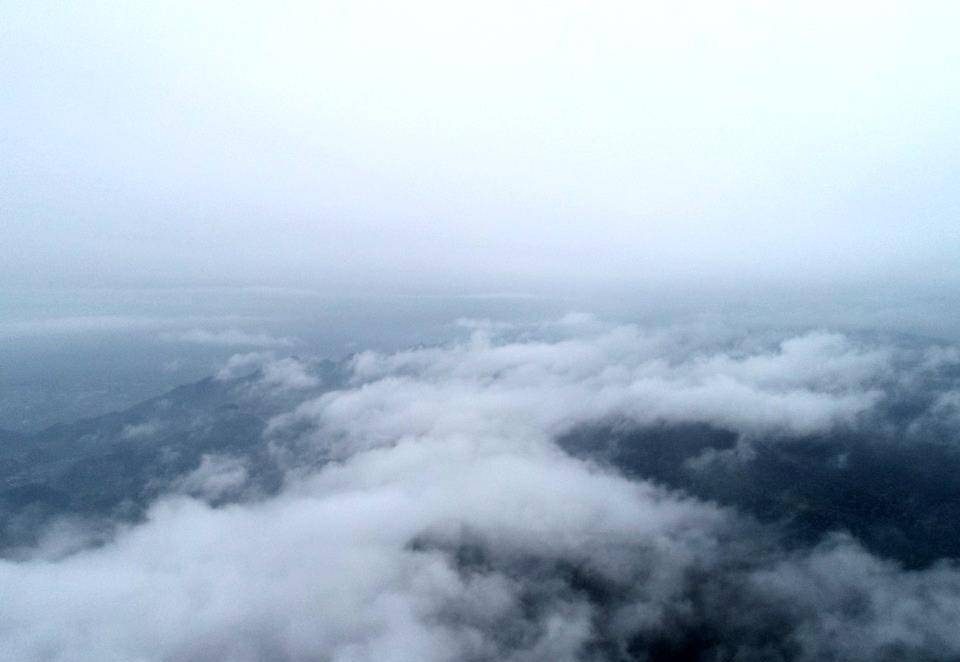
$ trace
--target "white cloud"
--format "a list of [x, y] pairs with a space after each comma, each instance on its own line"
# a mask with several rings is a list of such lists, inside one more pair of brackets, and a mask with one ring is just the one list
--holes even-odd
[[891, 370], [888, 350], [862, 347], [842, 336], [815, 332], [784, 341], [778, 347], [746, 353], [715, 352], [706, 354], [665, 332], [646, 332], [632, 326], [606, 326], [588, 317], [567, 317], [563, 321], [571, 335], [555, 341], [493, 341], [484, 327], [473, 334], [470, 341], [459, 345], [412, 350], [388, 355], [366, 352], [354, 356], [354, 388], [329, 393], [272, 422], [275, 429], [291, 421], [311, 421], [321, 430], [317, 435], [343, 439], [356, 438], [357, 444], [384, 443], [409, 435], [448, 434], [500, 434], [522, 439], [547, 437], [582, 422], [620, 418], [640, 422], [699, 420], [746, 432], [779, 431], [809, 433], [850, 422], [871, 408], [881, 396], [878, 384]]
[[271, 361], [275, 360], [275, 355], [271, 352], [250, 352], [252, 353], [236, 354], [231, 356], [217, 373], [216, 378], [223, 381], [244, 376], [262, 368], [262, 366]]
[[[890, 351], [817, 331], [764, 349], [704, 351], [681, 337], [587, 320], [566, 320], [567, 336], [551, 340], [495, 341], [482, 332], [461, 344], [386, 354], [365, 352], [353, 358], [353, 380], [272, 421], [271, 433], [310, 428], [304, 439], [337, 461], [292, 471], [278, 496], [214, 509], [194, 499], [174, 495], [155, 504], [146, 523], [121, 531], [113, 542], [56, 560], [0, 561], [0, 646], [16, 660], [283, 660], [452, 662], [471, 658], [524, 662], [584, 660], [598, 641], [621, 653], [629, 642], [712, 626], [745, 638], [738, 649], [764, 660], [764, 636], [772, 621], [797, 659], [875, 660], [896, 649], [909, 655], [950, 658], [960, 655], [960, 637], [951, 626], [960, 610], [960, 571], [945, 565], [911, 573], [872, 556], [845, 537], [812, 549], [787, 552], [734, 512], [610, 472], [562, 452], [552, 441], [557, 433], [597, 419], [709, 421], [742, 430], [818, 431], [853, 423], [876, 402], [893, 366]], [[209, 456], [174, 489], [210, 498], [241, 490], [251, 468], [236, 458]], [[256, 365], [263, 373], [259, 388], [283, 391], [314, 384], [302, 362], [255, 353], [232, 358], [223, 379]]]
[[307, 364], [294, 357], [277, 358], [273, 352], [254, 352], [231, 356], [217, 374], [217, 379], [224, 381], [259, 372], [258, 380], [253, 388], [268, 391], [294, 391], [310, 389], [319, 386], [322, 381], [312, 374]]
[[266, 363], [263, 368], [262, 382], [269, 387], [285, 390], [299, 390], [312, 388], [320, 385], [320, 380], [309, 373], [306, 366], [295, 358], [286, 358]]
[[223, 455], [205, 454], [201, 459], [200, 465], [191, 472], [179, 478], [173, 485], [173, 491], [201, 497], [207, 499], [217, 499], [236, 493], [243, 488], [247, 481], [249, 474], [246, 464], [242, 459]]

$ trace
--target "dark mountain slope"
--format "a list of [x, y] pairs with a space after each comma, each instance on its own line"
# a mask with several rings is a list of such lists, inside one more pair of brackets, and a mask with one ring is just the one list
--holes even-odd
[[[263, 382], [260, 371], [235, 379], [209, 378], [180, 387], [123, 411], [51, 427], [35, 434], [0, 432], [0, 551], [35, 543], [47, 524], [60, 518], [80, 518], [89, 523], [137, 520], [155, 498], [169, 491], [194, 491], [216, 503], [275, 492], [283, 475], [262, 434], [270, 417], [289, 408], [292, 395]], [[215, 470], [218, 460], [238, 476], [230, 489], [204, 493], [202, 474], [186, 480], [201, 468]], [[339, 365], [323, 361], [310, 367], [318, 377], [318, 393], [338, 383]], [[299, 391], [297, 401], [310, 394]]]

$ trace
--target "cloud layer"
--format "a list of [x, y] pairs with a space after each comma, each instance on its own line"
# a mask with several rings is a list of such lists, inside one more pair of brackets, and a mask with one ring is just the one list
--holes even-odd
[[[574, 452], [556, 441], [593, 424], [628, 430], [693, 423], [727, 431], [735, 446], [699, 457], [701, 469], [718, 461], [750, 463], [765, 445], [891, 428], [902, 445], [931, 430], [955, 429], [957, 353], [949, 348], [882, 343], [819, 331], [776, 340], [741, 338], [730, 341], [680, 330], [651, 332], [575, 316], [537, 328], [471, 324], [472, 336], [462, 343], [389, 354], [363, 352], [351, 358], [340, 383], [319, 393], [315, 365], [293, 359], [239, 358], [220, 379], [234, 379], [243, 365], [257, 370], [244, 387], [247, 397], [301, 397], [269, 422], [263, 442], [288, 472], [283, 487], [273, 496], [210, 505], [225, 494], [241, 492], [249, 468], [245, 459], [208, 455], [150, 510], [145, 522], [122, 528], [111, 542], [51, 560], [38, 552], [32, 559], [0, 562], [0, 647], [18, 660], [430, 660], [590, 661], [683, 659], [812, 660], [954, 659], [960, 655], [960, 572], [948, 558], [908, 570], [840, 529], [801, 542], [787, 538], [781, 523], [757, 518], [742, 508], [706, 500]], [[907, 419], [890, 414], [910, 392], [921, 399]]]

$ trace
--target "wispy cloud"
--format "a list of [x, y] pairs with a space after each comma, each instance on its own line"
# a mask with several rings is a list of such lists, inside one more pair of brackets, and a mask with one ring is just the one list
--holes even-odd
[[210, 345], [264, 347], [293, 347], [297, 341], [289, 337], [281, 337], [259, 332], [249, 332], [234, 328], [214, 331], [196, 328], [184, 331], [161, 333], [161, 338], [166, 341]]

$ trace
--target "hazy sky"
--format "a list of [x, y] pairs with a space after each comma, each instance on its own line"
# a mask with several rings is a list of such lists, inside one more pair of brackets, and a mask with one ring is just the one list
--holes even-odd
[[577, 281], [602, 284], [681, 280], [876, 282], [896, 279], [960, 283], [960, 4], [952, 2], [657, 3], [243, 2], [124, 2], [8, 2], [0, 4], [0, 273], [3, 283], [77, 285], [237, 283], [305, 284], [335, 288], [520, 289]]

